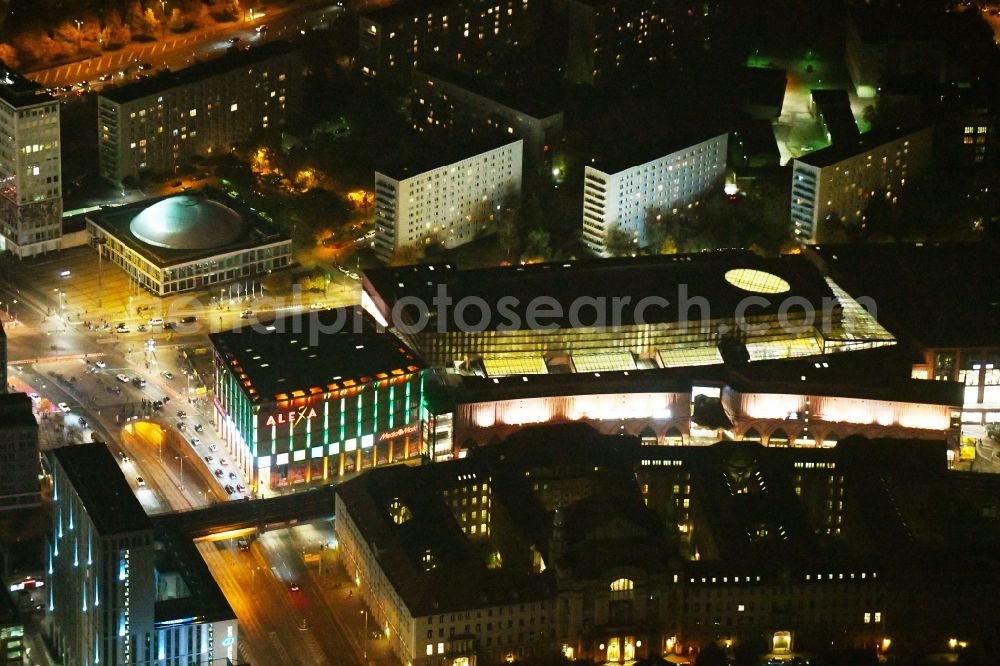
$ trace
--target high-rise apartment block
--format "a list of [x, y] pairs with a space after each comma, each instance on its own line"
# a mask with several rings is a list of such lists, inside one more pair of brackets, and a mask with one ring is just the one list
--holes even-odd
[[523, 140], [490, 143], [490, 149], [472, 153], [467, 149], [461, 158], [445, 158], [438, 152], [426, 153], [432, 161], [426, 164], [375, 172], [375, 217], [376, 225], [375, 248], [379, 257], [387, 261], [395, 253], [408, 248], [419, 248], [435, 243], [450, 249], [496, 231], [497, 216], [519, 196], [521, 187]]
[[563, 113], [544, 91], [506, 91], [491, 85], [485, 80], [457, 72], [432, 67], [413, 71], [413, 104], [411, 113], [414, 129], [435, 128], [456, 128], [475, 133], [484, 131], [499, 132], [523, 139], [526, 164], [536, 168], [542, 165], [546, 154], [562, 133], [564, 120]]
[[720, 134], [638, 165], [633, 158], [608, 165], [586, 166], [584, 175], [583, 238], [588, 247], [601, 256], [608, 256], [608, 235], [617, 229], [627, 234], [638, 247], [646, 245], [646, 226], [649, 216], [669, 213], [678, 207], [693, 202], [719, 184], [725, 173], [727, 156], [728, 134]]
[[38, 425], [33, 413], [32, 400], [24, 393], [4, 393], [0, 394], [0, 455], [4, 463], [0, 467], [0, 511], [40, 505], [38, 435]]
[[674, 39], [672, 26], [667, 16], [668, 7], [660, 0], [567, 0], [568, 28], [566, 77], [572, 84], [601, 84], [629, 70], [633, 74], [668, 57]]
[[791, 203], [791, 220], [795, 237], [801, 242], [812, 243], [823, 240], [823, 222], [864, 225], [868, 203], [874, 196], [884, 196], [892, 205], [896, 202], [899, 192], [906, 186], [907, 178], [928, 165], [932, 156], [933, 129], [929, 127], [913, 131], [894, 131], [863, 134], [858, 142], [843, 142], [796, 159], [793, 164]]
[[357, 59], [359, 71], [371, 78], [397, 76], [407, 80], [411, 68], [423, 66], [427, 61], [435, 61], [447, 66], [463, 68], [469, 63], [476, 63], [479, 56], [488, 55], [496, 50], [515, 46], [531, 33], [540, 21], [544, 4], [539, 0], [507, 0], [497, 3], [480, 0], [448, 0], [435, 2], [430, 5], [414, 0], [405, 1], [375, 10], [359, 17], [359, 46]]
[[207, 666], [235, 662], [237, 634], [236, 619], [201, 560], [189, 557], [183, 567], [176, 566], [176, 551], [171, 540], [155, 541], [156, 525], [146, 514], [106, 444], [96, 443], [52, 450], [53, 498], [52, 532], [47, 554], [47, 626], [50, 640], [61, 663], [81, 666], [180, 663]]
[[60, 249], [62, 232], [62, 207], [59, 103], [36, 84], [13, 71], [0, 60], [0, 249], [9, 251], [20, 258]]
[[110, 91], [100, 96], [98, 102], [99, 173], [106, 179], [115, 182], [144, 171], [170, 173], [192, 156], [226, 150], [256, 130], [283, 126], [298, 111], [301, 91], [301, 58], [295, 47], [285, 42], [269, 42], [246, 51], [236, 50], [221, 57], [174, 73], [164, 74]]

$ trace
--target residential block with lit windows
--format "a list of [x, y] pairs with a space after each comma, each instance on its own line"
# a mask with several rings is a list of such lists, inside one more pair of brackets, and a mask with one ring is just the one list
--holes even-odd
[[719, 134], [644, 162], [631, 155], [616, 162], [587, 164], [584, 173], [584, 196], [582, 216], [583, 240], [590, 249], [601, 256], [609, 256], [608, 236], [616, 230], [624, 233], [637, 249], [646, 245], [646, 227], [651, 217], [669, 215], [680, 207], [690, 204], [722, 184], [727, 161], [728, 134]]
[[[675, 23], [668, 14], [676, 9], [661, 0], [569, 0], [566, 4], [568, 26], [566, 78], [572, 84], [601, 84], [623, 77], [632, 77], [664, 64], [671, 56], [676, 39]], [[690, 24], [694, 20], [689, 14], [684, 22]]]
[[430, 4], [409, 0], [367, 12], [359, 18], [359, 43], [357, 61], [360, 72], [367, 77], [394, 78], [408, 82], [411, 69], [432, 62], [463, 69], [470, 68], [504, 50], [515, 47], [530, 36], [541, 20], [545, 5], [543, 0], [440, 0]]
[[62, 204], [60, 126], [60, 105], [52, 96], [42, 90], [38, 84], [23, 77], [0, 61], [0, 250], [8, 250], [18, 257], [23, 258], [60, 249], [62, 234]]
[[165, 73], [103, 93], [98, 98], [98, 151], [100, 175], [115, 183], [144, 171], [171, 174], [193, 156], [228, 150], [256, 130], [284, 126], [300, 108], [302, 63], [297, 48], [286, 42], [268, 42], [245, 51], [233, 50], [221, 57], [172, 73]]
[[504, 209], [514, 206], [520, 194], [522, 181], [523, 140], [497, 139], [490, 137], [475, 144], [466, 143], [446, 149], [429, 148], [424, 153], [424, 162], [377, 169], [375, 173], [375, 250], [380, 259], [388, 260], [396, 253], [423, 248], [433, 243], [451, 249], [497, 231], [497, 219]]
[[179, 554], [171, 538], [162, 538], [159, 526], [146, 514], [135, 494], [145, 489], [134, 491], [123, 474], [132, 464], [120, 466], [103, 442], [55, 449], [51, 453], [52, 487], [52, 533], [47, 545], [45, 590], [47, 595], [45, 626], [49, 641], [60, 663], [84, 666], [115, 664], [146, 666], [167, 663], [207, 665], [235, 662], [238, 636], [236, 618], [188, 537], [184, 539], [188, 552]]
[[[400, 660], [415, 666], [445, 666], [491, 664], [560, 651], [566, 657], [616, 664], [652, 657], [689, 657], [712, 640], [733, 647], [747, 641], [759, 652], [780, 655], [829, 648], [909, 649], [941, 652], [953, 636], [969, 642], [988, 640], [990, 630], [976, 616], [996, 611], [997, 551], [1000, 523], [993, 508], [1000, 480], [947, 472], [944, 443], [847, 438], [831, 449], [777, 449], [726, 441], [704, 447], [643, 446], [636, 437], [597, 434], [582, 423], [524, 429], [498, 444], [474, 451], [465, 459], [433, 466], [380, 468], [337, 486], [336, 531], [342, 562]], [[947, 564], [968, 547], [977, 548], [986, 584], [975, 573], [953, 572]], [[953, 501], [978, 518], [978, 530], [965, 530], [951, 523]]]
[[864, 227], [867, 208], [872, 197], [879, 196], [894, 204], [908, 177], [929, 166], [932, 157], [933, 129], [929, 127], [913, 131], [874, 132], [861, 135], [857, 143], [843, 142], [793, 160], [791, 203], [791, 223], [795, 238], [804, 243], [821, 242], [843, 225]]

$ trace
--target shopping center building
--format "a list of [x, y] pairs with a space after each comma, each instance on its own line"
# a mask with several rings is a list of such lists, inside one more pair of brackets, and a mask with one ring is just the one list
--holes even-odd
[[360, 309], [343, 308], [286, 317], [267, 325], [256, 324], [209, 336], [215, 353], [215, 402], [217, 423], [235, 463], [239, 465], [258, 493], [270, 494], [270, 489], [301, 483], [324, 483], [351, 472], [422, 455], [423, 364], [413, 352], [393, 336], [380, 333]]
[[95, 247], [103, 259], [109, 259], [125, 271], [135, 283], [157, 296], [205, 288], [235, 280], [242, 280], [288, 266], [291, 260], [291, 239], [258, 213], [219, 196], [193, 193], [166, 197], [150, 203], [146, 201], [119, 207], [107, 207], [87, 215], [87, 232], [90, 244]]

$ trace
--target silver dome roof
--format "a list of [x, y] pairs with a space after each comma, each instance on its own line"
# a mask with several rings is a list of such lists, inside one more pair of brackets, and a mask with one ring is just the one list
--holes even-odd
[[200, 250], [218, 248], [232, 243], [246, 232], [247, 225], [237, 212], [218, 202], [192, 195], [179, 195], [162, 200], [144, 209], [131, 220], [130, 232], [139, 240], [153, 246], [178, 250]]

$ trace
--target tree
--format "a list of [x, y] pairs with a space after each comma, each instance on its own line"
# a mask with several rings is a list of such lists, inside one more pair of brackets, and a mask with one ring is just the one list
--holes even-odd
[[636, 253], [638, 249], [637, 242], [632, 235], [623, 230], [620, 221], [607, 229], [605, 240], [605, 247], [608, 253], [612, 256], [619, 257], [630, 256]]
[[522, 260], [531, 261], [544, 261], [551, 258], [552, 252], [550, 242], [550, 233], [540, 228], [530, 230], [527, 236], [525, 250], [522, 256]]
[[695, 666], [727, 666], [727, 662], [725, 654], [718, 644], [711, 640], [699, 653], [695, 662]]
[[397, 249], [392, 255], [388, 263], [391, 266], [404, 266], [418, 263], [422, 257], [420, 248], [416, 246], [406, 246]]

